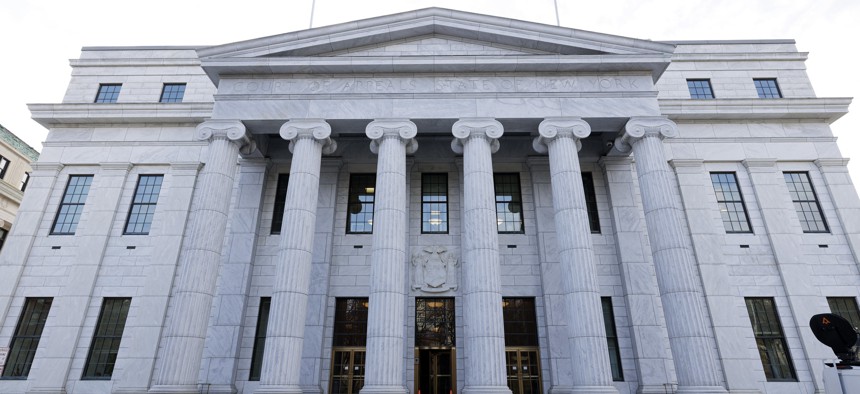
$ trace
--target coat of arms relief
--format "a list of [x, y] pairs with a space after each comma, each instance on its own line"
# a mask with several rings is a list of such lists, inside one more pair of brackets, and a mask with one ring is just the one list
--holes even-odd
[[450, 290], [456, 290], [458, 286], [457, 274], [459, 261], [457, 256], [449, 252], [446, 247], [436, 246], [429, 246], [423, 248], [412, 256], [413, 274], [412, 288], [418, 290], [430, 293], [435, 293], [444, 292]]

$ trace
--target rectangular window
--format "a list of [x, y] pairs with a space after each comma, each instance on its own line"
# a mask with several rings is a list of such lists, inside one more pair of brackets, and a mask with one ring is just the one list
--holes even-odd
[[3, 370], [2, 379], [26, 379], [29, 373], [52, 303], [52, 298], [27, 298], [12, 338], [5, 366]]
[[860, 309], [858, 309], [858, 305], [854, 297], [828, 297], [827, 299], [831, 312], [844, 318], [851, 323], [851, 324], [856, 330], [860, 329]]
[[519, 173], [494, 173], [495, 195], [498, 233], [524, 233], [524, 229], [522, 211], [522, 200]]
[[278, 174], [278, 176], [273, 207], [272, 226], [271, 224], [270, 234], [280, 234], [281, 230], [288, 186], [289, 174], [285, 173], [283, 174]]
[[584, 193], [591, 234], [592, 233], [600, 234], [600, 225], [598, 212], [596, 195], [592, 173], [590, 172], [583, 172], [581, 175], [583, 182]]
[[784, 172], [784, 177], [801, 224], [804, 233], [825, 233], [829, 232], [822, 210], [807, 172]]
[[759, 98], [782, 98], [781, 92], [778, 86], [777, 81], [774, 77], [769, 79], [753, 79]]
[[0, 250], [2, 250], [4, 244], [7, 236], [8, 232], [6, 229], [0, 228]]
[[116, 103], [121, 89], [122, 84], [100, 84], [95, 103]]
[[773, 298], [760, 297], [756, 298], [745, 298], [747, 308], [765, 374], [768, 381], [796, 381], [796, 376], [782, 329], [775, 303]]
[[694, 99], [714, 99], [715, 97], [712, 90], [710, 80], [708, 79], [688, 79], [687, 84], [691, 98]]
[[334, 329], [332, 355], [332, 363], [329, 392], [331, 394], [358, 394], [363, 387], [364, 383], [368, 307], [368, 298], [337, 298], [335, 308]]
[[609, 355], [613, 379], [615, 381], [623, 381], [623, 375], [620, 352], [613, 308], [611, 297], [601, 297], [601, 301]]
[[2, 156], [0, 156], [0, 179], [6, 178], [5, 177], [6, 173], [8, 169], [10, 162], [9, 160]]
[[427, 234], [448, 234], [448, 181], [447, 174], [443, 173], [429, 174], [422, 174], [422, 233]]
[[271, 301], [271, 297], [261, 297], [259, 309], [255, 336], [252, 355], [249, 380], [252, 381], [259, 381], [261, 376], [261, 371], [265, 346], [268, 322], [270, 311]]
[[186, 83], [165, 83], [162, 92], [160, 100], [161, 103], [181, 103], [183, 99], [186, 87]]
[[112, 375], [116, 361], [132, 298], [105, 298], [100, 312], [81, 380], [109, 380]]
[[140, 175], [134, 197], [130, 208], [125, 230], [124, 234], [129, 235], [145, 235], [149, 234], [151, 224], [153, 219], [163, 180], [163, 175]]
[[71, 175], [67, 185], [53, 224], [51, 234], [54, 235], [73, 235], [75, 231], [84, 207], [85, 202], [93, 179], [93, 175]]
[[30, 179], [30, 174], [29, 172], [25, 172], [22, 178], [21, 183], [19, 187], [19, 189], [23, 192], [25, 191]]
[[348, 196], [346, 232], [350, 234], [371, 234], [373, 231], [373, 221], [375, 194], [375, 190], [376, 174], [351, 174], [350, 179]]
[[752, 231], [749, 223], [749, 219], [741, 191], [740, 191], [735, 173], [729, 172], [714, 172], [710, 174], [712, 183], [720, 211], [726, 233], [751, 233]]

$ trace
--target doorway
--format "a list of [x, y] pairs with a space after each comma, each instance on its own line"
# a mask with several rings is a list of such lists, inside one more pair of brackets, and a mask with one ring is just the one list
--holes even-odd
[[453, 394], [455, 391], [455, 349], [416, 349], [416, 356], [418, 363], [416, 366], [416, 393], [427, 394]]
[[416, 298], [415, 322], [416, 324], [415, 337], [415, 394], [456, 394], [456, 360], [455, 337], [455, 306], [453, 298]]

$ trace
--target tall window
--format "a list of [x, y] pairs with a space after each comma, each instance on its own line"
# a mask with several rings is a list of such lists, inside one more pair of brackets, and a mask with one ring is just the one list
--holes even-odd
[[519, 173], [494, 173], [495, 195], [498, 233], [524, 233], [522, 210], [522, 200]]
[[751, 233], [752, 231], [749, 223], [749, 219], [742, 194], [739, 188], [735, 173], [728, 172], [724, 173], [720, 172], [714, 172], [710, 174], [712, 183], [716, 196], [725, 230], [728, 233]]
[[448, 234], [448, 183], [447, 174], [443, 173], [436, 173], [432, 174], [426, 173], [422, 175], [422, 233], [429, 234], [437, 233], [444, 234]]
[[687, 82], [688, 87], [691, 98], [696, 99], [711, 99], [715, 98], [709, 79], [688, 79]]
[[105, 298], [100, 312], [82, 377], [83, 380], [109, 380], [113, 372], [132, 298]]
[[502, 304], [505, 339], [505, 352], [508, 388], [515, 394], [538, 394], [542, 392], [541, 385], [541, 371], [535, 305], [534, 298], [503, 298]]
[[373, 230], [373, 221], [375, 194], [376, 174], [351, 174], [348, 197], [347, 214], [347, 224], [346, 229], [347, 233], [356, 234], [371, 234]]
[[186, 85], [185, 83], [165, 83], [162, 92], [160, 100], [161, 103], [178, 103], [182, 102], [184, 96]]
[[796, 376], [777, 312], [775, 303], [773, 298], [761, 297], [757, 298], [745, 298], [747, 308], [765, 374], [768, 381], [796, 381]]
[[163, 175], [140, 175], [134, 197], [130, 208], [125, 230], [124, 234], [131, 235], [144, 235], [149, 234], [163, 180]]
[[100, 84], [95, 103], [116, 103], [121, 89], [122, 84]]
[[9, 160], [2, 156], [0, 156], [0, 179], [4, 178], [8, 169], [10, 162]]
[[259, 381], [261, 376], [261, 371], [265, 346], [271, 301], [271, 297], [261, 297], [259, 309], [255, 336], [252, 355], [249, 380], [252, 381]]
[[67, 185], [53, 224], [51, 234], [60, 235], [73, 235], [81, 216], [92, 181], [93, 175], [71, 175]]
[[289, 179], [289, 173], [278, 174], [277, 183], [275, 193], [275, 198], [273, 208], [272, 224], [271, 227], [270, 234], [280, 234], [282, 225]]
[[610, 361], [613, 379], [615, 381], [623, 381], [623, 375], [620, 352], [620, 348], [618, 342], [618, 338], [612, 302], [611, 297], [601, 297], [601, 301], [606, 335], [608, 346], [609, 357]]
[[860, 310], [858, 310], [858, 305], [854, 297], [828, 297], [827, 300], [832, 313], [839, 315], [849, 321], [856, 330], [860, 329]]
[[21, 183], [19, 187], [19, 189], [23, 192], [25, 191], [30, 179], [30, 173], [26, 171], [22, 177]]
[[774, 77], [769, 79], [754, 79], [754, 82], [759, 98], [781, 98], [782, 96], [776, 80]]
[[8, 232], [6, 229], [0, 228], [0, 250], [2, 250], [5, 240], [7, 236]]
[[27, 298], [12, 338], [5, 366], [3, 370], [2, 378], [9, 379], [26, 379], [29, 373], [52, 303], [52, 298]]
[[582, 176], [585, 199], [590, 229], [591, 233], [600, 233], [600, 225], [598, 212], [596, 195], [592, 173], [590, 172], [584, 172], [580, 175]]
[[825, 233], [830, 231], [824, 218], [822, 210], [807, 172], [784, 172], [784, 177], [801, 224], [804, 233]]
[[334, 327], [332, 363], [329, 393], [334, 394], [358, 394], [364, 384], [364, 377], [368, 306], [368, 298], [338, 298], [336, 302]]

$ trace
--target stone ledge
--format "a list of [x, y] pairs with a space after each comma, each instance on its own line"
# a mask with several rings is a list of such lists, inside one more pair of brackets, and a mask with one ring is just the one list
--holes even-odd
[[747, 99], [659, 99], [658, 103], [662, 114], [673, 120], [731, 120], [772, 119], [810, 119], [821, 120], [827, 123], [832, 123], [847, 113], [851, 98], [796, 98], [768, 99], [750, 98]]
[[150, 103], [124, 103], [96, 104], [88, 103], [86, 104], [28, 104], [33, 119], [46, 128], [55, 126], [88, 124], [151, 123], [200, 123], [211, 117], [214, 103], [180, 103], [172, 104]]

